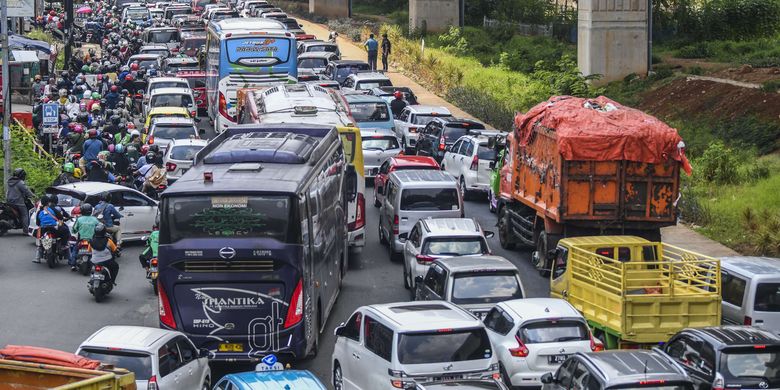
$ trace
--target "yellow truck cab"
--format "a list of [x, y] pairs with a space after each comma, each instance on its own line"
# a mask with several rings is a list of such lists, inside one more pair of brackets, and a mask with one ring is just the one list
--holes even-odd
[[685, 328], [695, 328], [720, 325], [721, 319], [721, 289], [719, 260], [670, 245], [633, 236], [595, 236], [560, 239], [556, 249], [547, 254], [552, 264], [550, 285], [552, 297], [565, 299], [584, 315], [594, 332], [607, 348], [647, 348], [667, 342], [670, 337]]

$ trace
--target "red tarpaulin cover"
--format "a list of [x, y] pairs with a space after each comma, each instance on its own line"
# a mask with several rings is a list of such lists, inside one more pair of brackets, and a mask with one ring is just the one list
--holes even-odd
[[533, 134], [534, 127], [537, 123], [555, 132], [557, 140], [559, 152], [565, 160], [605, 161], [624, 160], [649, 163], [662, 163], [670, 158], [682, 163], [683, 169], [690, 175], [691, 167], [684, 153], [684, 149], [679, 148], [682, 139], [675, 129], [654, 117], [635, 109], [624, 106], [604, 96], [593, 99], [580, 98], [568, 96], [556, 96], [533, 107], [525, 114], [518, 114], [515, 120], [515, 127], [520, 145], [526, 147]]
[[98, 368], [101, 364], [100, 362], [67, 352], [45, 348], [30, 346], [7, 345], [6, 347], [0, 350], [0, 357], [11, 360], [34, 363], [47, 364], [51, 365], [94, 370]]

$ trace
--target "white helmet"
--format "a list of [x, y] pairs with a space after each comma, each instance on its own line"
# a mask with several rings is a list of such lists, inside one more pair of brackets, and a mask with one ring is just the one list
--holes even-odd
[[140, 132], [137, 130], [132, 130], [130, 133], [131, 137], [134, 136], [139, 136], [140, 138]]

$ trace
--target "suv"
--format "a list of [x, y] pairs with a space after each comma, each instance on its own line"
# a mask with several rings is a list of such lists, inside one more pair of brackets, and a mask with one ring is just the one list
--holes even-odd
[[489, 147], [489, 138], [497, 136], [500, 132], [479, 131], [475, 132], [469, 131], [469, 134], [458, 139], [450, 149], [446, 151], [441, 162], [442, 169], [448, 172], [457, 179], [461, 187], [461, 191], [466, 199], [473, 192], [487, 193], [490, 188], [491, 170], [491, 163], [496, 160], [496, 149]]
[[471, 130], [485, 130], [484, 124], [473, 120], [456, 118], [435, 118], [427, 124], [421, 133], [415, 147], [415, 154], [420, 155], [432, 156], [441, 164], [445, 154], [460, 137], [464, 136]]
[[153, 121], [150, 128], [147, 141], [150, 145], [155, 144], [159, 146], [160, 150], [166, 150], [172, 140], [177, 140], [200, 139], [199, 134], [206, 129], [198, 129], [193, 119], [189, 118], [167, 117], [163, 117]]
[[425, 218], [419, 220], [414, 226], [409, 233], [400, 234], [399, 238], [404, 242], [404, 287], [414, 291], [416, 277], [424, 277], [434, 260], [445, 257], [488, 254], [490, 250], [486, 239], [493, 236], [493, 232], [483, 232], [478, 222], [472, 218]]
[[416, 144], [419, 133], [426, 125], [436, 117], [450, 118], [453, 116], [446, 107], [417, 105], [411, 105], [404, 108], [399, 117], [395, 121], [395, 127], [397, 135], [401, 141], [407, 153], [412, 153]]
[[722, 326], [696, 329], [685, 329], [674, 336], [662, 347], [666, 353], [686, 370], [698, 389], [719, 389], [730, 388], [753, 389], [780, 389], [780, 337], [764, 330], [746, 326]]
[[332, 384], [335, 389], [409, 389], [420, 383], [460, 379], [499, 379], [498, 363], [484, 327], [481, 322], [468, 312], [448, 302], [440, 301], [425, 302], [408, 302], [371, 305], [358, 308], [346, 323], [342, 323], [335, 331], [336, 340], [332, 358]]
[[[345, 93], [359, 93], [364, 94], [373, 88], [382, 87], [389, 87], [393, 85], [389, 78], [382, 73], [376, 72], [360, 72], [362, 73], [349, 74], [341, 85]], [[384, 101], [385, 101], [379, 98], [377, 99]]]
[[298, 43], [297, 49], [299, 54], [310, 52], [328, 52], [335, 53], [340, 59], [341, 54], [337, 44], [336, 43], [320, 41], [321, 40], [311, 40], [307, 41], [303, 41]]
[[579, 389], [597, 390], [616, 389], [634, 390], [643, 389], [668, 390], [694, 390], [693, 383], [683, 368], [658, 349], [650, 350], [629, 350], [577, 353], [567, 359], [558, 369], [555, 374], [547, 373], [542, 376], [543, 390], [556, 390]]
[[367, 71], [371, 69], [368, 63], [364, 61], [354, 60], [340, 60], [336, 61], [332, 61], [327, 65], [323, 74], [326, 78], [337, 81], [341, 85], [349, 75], [363, 71]]
[[188, 338], [180, 332], [149, 327], [129, 326], [106, 326], [89, 336], [78, 348], [76, 354], [90, 359], [97, 360], [107, 365], [124, 368], [135, 373], [137, 389], [209, 389], [211, 374], [208, 362], [209, 350], [198, 350]]
[[564, 300], [553, 298], [527, 298], [525, 299], [511, 300], [499, 303], [487, 313], [484, 322], [489, 336], [499, 358], [502, 377], [505, 384], [513, 386], [541, 386], [541, 375], [557, 369], [570, 355], [579, 352], [603, 351], [603, 345], [593, 340], [587, 321], [571, 304]]
[[371, 172], [374, 176], [374, 207], [380, 207], [384, 199], [384, 195], [380, 193], [379, 189], [385, 186], [389, 174], [396, 171], [409, 170], [440, 170], [440, 166], [433, 158], [422, 156], [414, 156], [398, 155], [383, 162], [378, 169], [378, 172]]
[[300, 54], [297, 59], [299, 72], [302, 69], [308, 69], [317, 74], [322, 73], [330, 62], [337, 59], [337, 54], [330, 52], [309, 52]]
[[735, 256], [721, 258], [722, 304], [722, 319], [725, 324], [738, 324], [751, 325], [780, 335], [780, 258]]
[[428, 300], [438, 300], [442, 299], [456, 304], [470, 312], [480, 319], [484, 319], [488, 311], [494, 307], [497, 303], [509, 300], [520, 299], [525, 296], [524, 290], [517, 267], [508, 260], [499, 256], [487, 255], [481, 256], [444, 257], [434, 261], [427, 271], [424, 278], [420, 276], [416, 277], [415, 284], [415, 300], [419, 301]]

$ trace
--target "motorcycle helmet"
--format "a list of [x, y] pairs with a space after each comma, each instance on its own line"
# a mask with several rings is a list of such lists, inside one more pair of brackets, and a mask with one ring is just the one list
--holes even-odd
[[88, 136], [89, 138], [93, 138], [97, 137], [97, 130], [93, 128], [88, 131]]
[[114, 152], [120, 154], [124, 153], [124, 146], [121, 144], [116, 144], [114, 147]]
[[100, 93], [96, 92], [93, 92], [91, 95], [92, 99], [97, 100], [101, 99], [101, 97]]
[[132, 74], [128, 74], [127, 76], [126, 74], [125, 80], [128, 81], [133, 81], [134, 79], [133, 75]]
[[82, 172], [80, 168], [76, 167], [77, 168], [74, 168], [73, 176], [78, 179], [80, 179], [82, 176]]
[[133, 71], [137, 71], [139, 68], [139, 64], [135, 62], [133, 62], [130, 66], [130, 70]]
[[111, 153], [115, 152], [115, 145], [113, 144], [109, 144], [108, 148], [108, 152]]
[[73, 129], [74, 132], [79, 134], [83, 133], [83, 126], [79, 124], [76, 124]]
[[67, 173], [73, 173], [75, 168], [74, 164], [70, 162], [64, 164], [62, 170]]
[[147, 154], [149, 149], [148, 145], [143, 145], [141, 148], [141, 153], [142, 155], [146, 155]]
[[27, 175], [25, 170], [22, 168], [17, 168], [13, 171], [12, 176], [21, 180], [25, 180]]
[[137, 130], [133, 130], [130, 132], [131, 138], [134, 137], [140, 137], [140, 132]]
[[89, 65], [86, 65], [86, 64], [82, 66], [81, 70], [83, 73], [87, 73], [91, 70], [90, 69]]
[[92, 107], [92, 111], [93, 113], [97, 112], [99, 113], [101, 111], [101, 107], [99, 103], [94, 103]]
[[100, 223], [95, 226], [95, 236], [104, 236], [106, 233], [106, 227], [104, 224]]
[[119, 125], [120, 121], [120, 117], [117, 115], [112, 115], [110, 118], [112, 124], [116, 126]]
[[149, 152], [158, 153], [159, 153], [159, 145], [155, 144], [153, 144], [149, 146]]
[[118, 86], [114, 85], [113, 84], [110, 88], [110, 91], [113, 92], [117, 92], [118, 90]]
[[145, 154], [146, 163], [149, 164], [151, 164], [155, 162], [156, 158], [156, 154], [153, 152], [149, 151], [149, 152]]
[[60, 97], [64, 97], [68, 96], [68, 92], [66, 88], [65, 90], [64, 88], [59, 90], [59, 95]]
[[61, 72], [61, 77], [65, 79], [67, 79], [69, 77], [69, 73], [68, 71], [65, 71]]
[[127, 123], [127, 129], [135, 129], [135, 124], [131, 122]]

